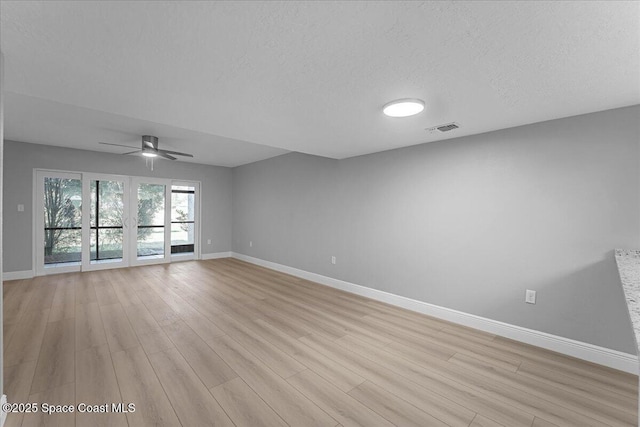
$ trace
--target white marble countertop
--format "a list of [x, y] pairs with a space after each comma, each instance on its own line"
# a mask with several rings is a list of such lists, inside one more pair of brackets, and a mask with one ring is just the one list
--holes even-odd
[[638, 348], [640, 355], [640, 261], [640, 250], [631, 250], [615, 249], [615, 256], [627, 304], [628, 309], [635, 335]]

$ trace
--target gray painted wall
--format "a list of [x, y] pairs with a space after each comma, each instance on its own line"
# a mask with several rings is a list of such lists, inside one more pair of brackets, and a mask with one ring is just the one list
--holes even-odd
[[[202, 225], [202, 233], [201, 250], [202, 254], [230, 251], [232, 222], [231, 207], [232, 173], [230, 168], [195, 164], [175, 161], [171, 162], [160, 160], [155, 162], [154, 171], [147, 170], [143, 158], [9, 141], [5, 141], [4, 174], [4, 216], [3, 239], [5, 251], [3, 259], [5, 272], [31, 270], [32, 266], [33, 170], [35, 168], [156, 177], [201, 181]], [[17, 212], [17, 204], [25, 204], [25, 212]], [[207, 239], [212, 239], [212, 244], [207, 246]]]
[[[457, 310], [633, 354], [635, 347], [613, 255], [613, 248], [640, 248], [640, 105], [342, 160], [335, 160], [293, 153], [233, 169], [233, 250], [240, 253]], [[525, 288], [538, 290], [538, 304], [530, 305], [524, 303]], [[330, 264], [331, 255], [337, 256], [337, 265]]]
[[[0, 50], [0, 285], [2, 285], [0, 295], [0, 330], [3, 330], [3, 278], [2, 280], [3, 265], [2, 261], [3, 247], [2, 241], [3, 241], [2, 225], [3, 221], [3, 206], [2, 202], [3, 184], [4, 143], [4, 60], [4, 55]], [[4, 395], [3, 368], [3, 352], [0, 352], [0, 396]], [[4, 348], [3, 337], [4, 333], [0, 333], [0, 348]]]

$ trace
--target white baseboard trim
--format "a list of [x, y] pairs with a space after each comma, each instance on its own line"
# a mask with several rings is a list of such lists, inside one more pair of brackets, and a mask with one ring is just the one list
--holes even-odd
[[25, 271], [3, 272], [2, 275], [2, 279], [8, 281], [8, 280], [12, 280], [29, 279], [34, 277], [35, 276], [33, 270], [25, 270]]
[[212, 253], [202, 254], [201, 258], [202, 260], [206, 260], [224, 258], [232, 257], [232, 252], [228, 251], [229, 252], [224, 252]]
[[639, 366], [638, 357], [634, 355], [522, 327], [431, 304], [363, 286], [317, 274], [238, 253], [232, 252], [232, 257], [254, 264], [285, 273], [331, 287], [393, 305], [455, 323], [557, 352], [563, 354], [637, 375]]
[[[22, 271], [4, 272], [2, 274], [2, 280], [6, 281], [13, 280], [29, 279], [35, 277], [34, 270], [26, 270]], [[222, 252], [214, 253], [202, 254], [201, 259], [204, 260], [232, 257], [232, 252]], [[182, 261], [178, 258], [172, 260], [172, 262]]]
[[[0, 410], [0, 427], [4, 426], [7, 416], [7, 412], [3, 411], [5, 410]], [[1, 398], [0, 399], [0, 408], [4, 407], [4, 406], [7, 402], [7, 396], [3, 394]]]

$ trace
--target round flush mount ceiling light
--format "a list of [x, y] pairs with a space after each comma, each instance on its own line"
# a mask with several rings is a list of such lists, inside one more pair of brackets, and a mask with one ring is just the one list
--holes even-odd
[[425, 107], [424, 101], [417, 99], [407, 98], [409, 99], [401, 99], [390, 102], [383, 107], [383, 112], [386, 116], [393, 117], [407, 117], [415, 115], [423, 111]]

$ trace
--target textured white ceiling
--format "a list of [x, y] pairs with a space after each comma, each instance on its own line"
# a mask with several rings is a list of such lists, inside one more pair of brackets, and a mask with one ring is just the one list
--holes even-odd
[[[14, 94], [6, 99], [6, 138], [96, 149], [97, 139], [116, 139], [117, 135], [99, 135], [100, 128], [131, 134], [147, 129], [180, 150], [190, 144], [198, 162], [231, 165], [247, 163], [289, 150], [340, 158], [541, 121], [640, 103], [640, 2], [544, 2], [540, 1], [452, 2], [16, 2], [0, 1], [2, 49], [5, 56], [5, 88]], [[389, 100], [414, 96], [426, 100], [426, 111], [412, 118], [393, 119], [382, 116], [381, 109]], [[430, 134], [425, 128], [454, 121], [462, 128], [446, 134]], [[32, 108], [48, 118], [30, 121], [28, 114]]]
[[129, 145], [136, 149], [140, 148], [142, 135], [152, 135], [159, 136], [159, 147], [166, 150], [185, 152], [195, 154], [194, 158], [178, 156], [179, 161], [231, 167], [264, 159], [286, 153], [286, 150], [189, 130], [122, 116], [59, 103], [38, 98], [34, 98], [9, 92], [5, 94], [5, 101], [9, 108], [5, 108], [5, 138], [10, 140], [116, 153], [124, 153], [133, 151], [123, 147], [97, 145], [101, 142]]

